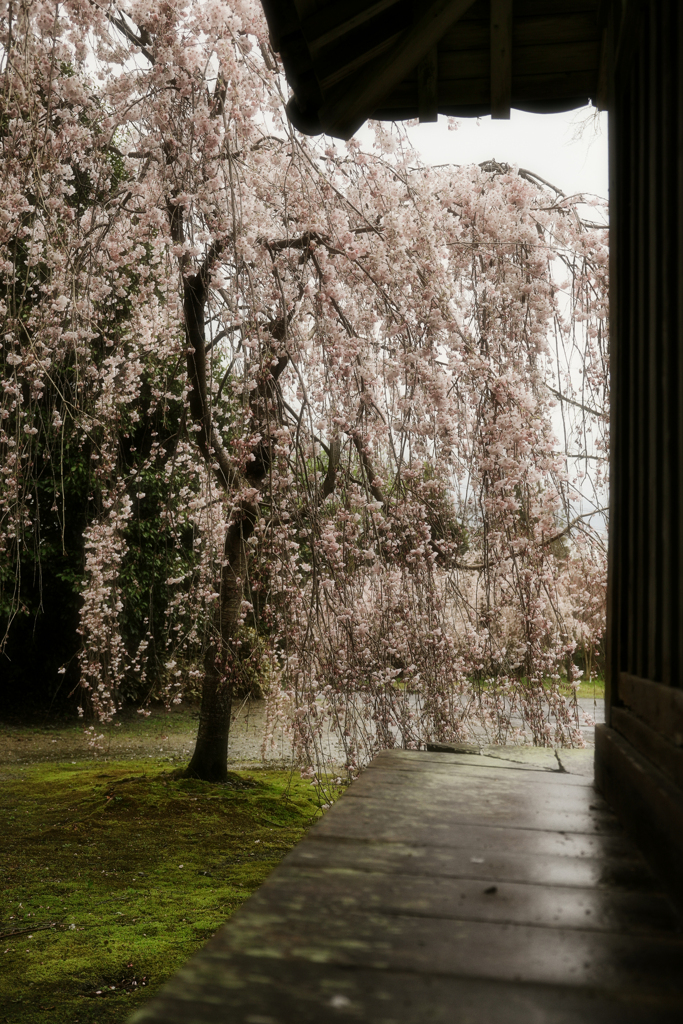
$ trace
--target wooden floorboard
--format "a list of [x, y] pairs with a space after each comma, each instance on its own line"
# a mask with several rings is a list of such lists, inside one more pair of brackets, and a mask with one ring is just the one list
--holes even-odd
[[624, 1024], [659, 1024], [683, 1020], [683, 934], [671, 904], [594, 789], [584, 759], [508, 750], [508, 757], [492, 751], [465, 753], [384, 751], [232, 919], [133, 1020], [139, 1024], [328, 1024]]

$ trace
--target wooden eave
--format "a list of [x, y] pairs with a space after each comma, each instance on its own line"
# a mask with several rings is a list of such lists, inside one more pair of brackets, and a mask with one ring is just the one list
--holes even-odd
[[275, 50], [280, 53], [292, 94], [287, 111], [296, 128], [308, 134], [324, 133], [349, 139], [367, 118], [436, 120], [437, 115], [509, 117], [510, 107], [533, 112], [556, 112], [577, 108], [591, 101], [601, 107], [601, 65], [604, 51], [603, 0], [424, 0], [262, 0]]

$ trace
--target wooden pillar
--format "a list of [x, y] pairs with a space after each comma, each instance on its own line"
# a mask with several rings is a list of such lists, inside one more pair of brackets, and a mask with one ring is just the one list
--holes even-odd
[[683, 7], [678, 0], [629, 0], [612, 5], [610, 127], [612, 437], [608, 644], [607, 725], [596, 732], [596, 781], [683, 905], [683, 672], [683, 131]]

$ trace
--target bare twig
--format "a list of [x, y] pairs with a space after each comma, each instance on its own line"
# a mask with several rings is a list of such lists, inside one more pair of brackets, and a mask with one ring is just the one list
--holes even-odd
[[588, 413], [597, 417], [604, 418], [607, 414], [584, 404], [568, 397], [550, 386], [546, 384], [546, 388], [559, 400], [572, 405]]
[[54, 928], [57, 924], [61, 923], [62, 919], [55, 921], [18, 928], [13, 929], [0, 932], [0, 939], [4, 939], [43, 930], [48, 930]]

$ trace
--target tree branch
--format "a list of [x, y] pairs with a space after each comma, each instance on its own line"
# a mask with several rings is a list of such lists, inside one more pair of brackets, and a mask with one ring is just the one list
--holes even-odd
[[[560, 531], [552, 536], [541, 541], [539, 546], [544, 547], [549, 545], [560, 539], [568, 533], [580, 522], [585, 519], [608, 511], [608, 508], [598, 508], [590, 512], [582, 514], [576, 517]], [[455, 563], [457, 569], [465, 571], [484, 571], [496, 564], [514, 556], [506, 555], [492, 561], [468, 564], [466, 563]]]
[[386, 499], [379, 485], [375, 482], [377, 479], [371, 460], [360, 435], [357, 431], [353, 430], [348, 432], [358, 452], [366, 477], [369, 489], [374, 499], [381, 504], [385, 504]]
[[560, 539], [573, 529], [580, 521], [602, 513], [608, 512], [608, 508], [604, 507], [577, 516], [558, 533], [542, 541], [540, 547], [546, 546]]
[[322, 490], [323, 500], [330, 496], [335, 491], [337, 472], [339, 463], [341, 448], [341, 442], [338, 436], [331, 440], [329, 451], [327, 472], [323, 483]]
[[546, 384], [546, 388], [559, 400], [579, 408], [583, 411], [600, 418], [605, 418], [606, 413], [602, 412], [568, 397], [550, 386]]
[[[105, 11], [108, 21], [124, 35], [126, 39], [139, 49], [145, 58], [153, 65], [155, 64], [155, 58], [147, 47], [152, 41], [150, 34], [146, 29], [141, 28], [139, 37], [126, 24], [122, 13], [117, 17]], [[95, 3], [95, 6], [101, 6]]]
[[[207, 379], [207, 367], [205, 337], [205, 310], [211, 271], [222, 250], [222, 243], [215, 241], [209, 249], [202, 265], [197, 273], [183, 278], [183, 306], [187, 347], [187, 372], [191, 390], [189, 394], [190, 413], [195, 424], [200, 427], [197, 438], [197, 444], [208, 465], [212, 467], [220, 485], [226, 489], [236, 485], [238, 478], [221, 443], [212, 421]], [[182, 235], [182, 210], [177, 220], [176, 228]], [[180, 206], [169, 208], [176, 215]]]

